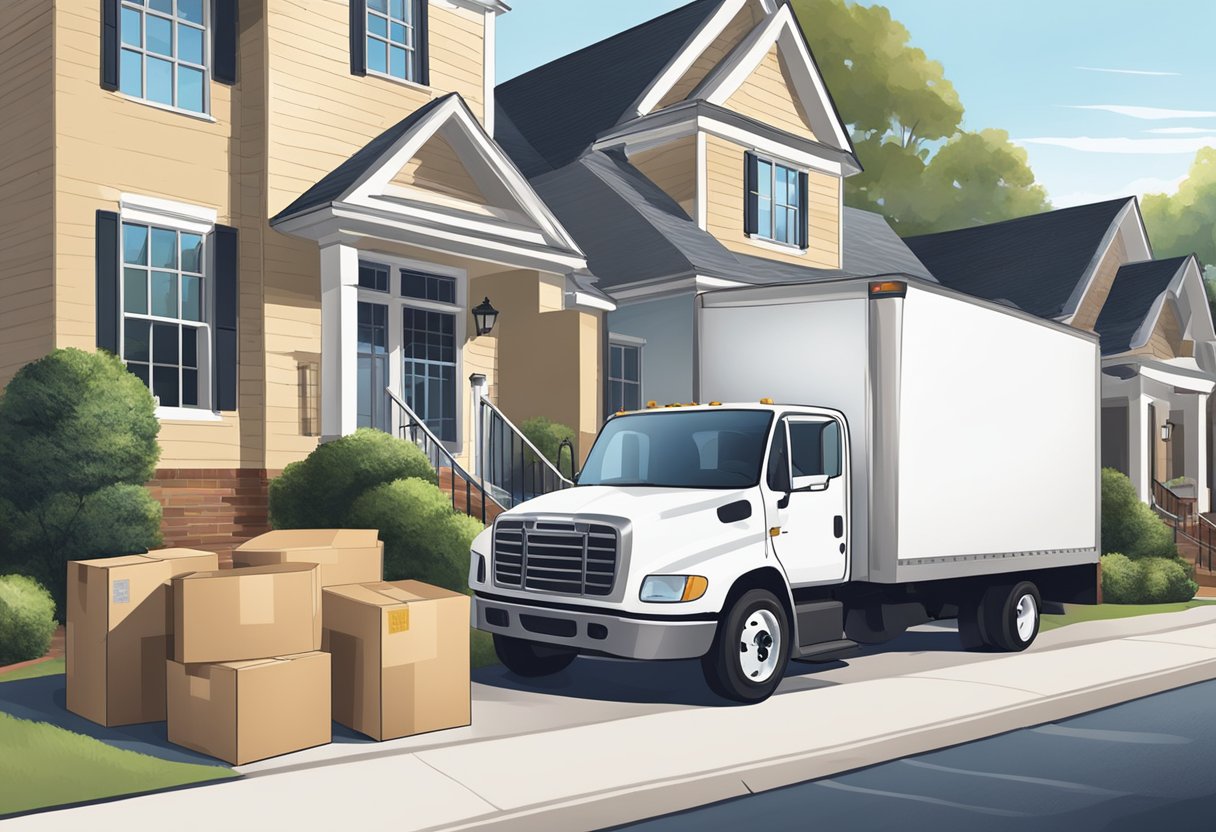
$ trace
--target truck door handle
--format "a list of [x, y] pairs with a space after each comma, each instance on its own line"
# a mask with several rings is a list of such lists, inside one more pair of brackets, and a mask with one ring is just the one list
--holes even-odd
[[834, 535], [837, 539], [844, 537], [844, 517], [838, 514], [834, 519]]

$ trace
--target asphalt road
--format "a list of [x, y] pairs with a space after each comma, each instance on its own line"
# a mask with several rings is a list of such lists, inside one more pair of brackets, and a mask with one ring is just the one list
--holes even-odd
[[1011, 832], [1087, 832], [1094, 829], [1117, 832], [1214, 832], [1216, 828], [1216, 682], [1209, 682], [1138, 700], [1101, 711], [952, 748], [619, 828], [631, 832], [709, 832], [743, 830], [774, 831], [820, 829], [854, 832], [908, 830]]

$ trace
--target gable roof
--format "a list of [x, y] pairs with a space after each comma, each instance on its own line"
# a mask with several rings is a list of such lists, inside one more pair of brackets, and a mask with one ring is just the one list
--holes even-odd
[[1044, 317], [1061, 316], [1089, 268], [1114, 221], [1134, 198], [1126, 198], [1067, 208], [970, 228], [906, 238], [905, 243], [943, 285], [986, 299], [1005, 298], [1030, 313]]
[[588, 257], [588, 267], [598, 278], [600, 287], [609, 290], [630, 284], [700, 275], [755, 284], [804, 281], [834, 277], [902, 273], [933, 280], [932, 275], [904, 244], [880, 215], [845, 207], [843, 235], [843, 270], [806, 267], [730, 251], [713, 235], [699, 227], [671, 197], [627, 161], [621, 150], [594, 151], [565, 167], [532, 180], [534, 185]]
[[1132, 349], [1134, 337], [1156, 305], [1156, 301], [1169, 287], [1179, 272], [1194, 255], [1126, 264], [1119, 269], [1094, 327], [1101, 340], [1101, 351], [1103, 355], [1119, 354]]
[[[616, 125], [652, 81], [721, 5], [722, 0], [697, 0], [685, 6], [558, 59], [496, 86], [495, 103], [511, 124], [515, 137], [503, 136], [503, 143], [529, 177], [562, 167], [582, 154], [599, 134]], [[521, 140], [531, 149], [532, 154], [517, 152]]]

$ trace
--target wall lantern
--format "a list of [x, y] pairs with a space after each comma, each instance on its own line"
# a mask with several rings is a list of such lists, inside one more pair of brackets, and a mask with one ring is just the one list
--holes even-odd
[[1175, 424], [1167, 420], [1160, 428], [1160, 437], [1163, 442], [1169, 442], [1171, 437], [1172, 429]]
[[491, 332], [496, 323], [499, 313], [491, 304], [487, 296], [483, 302], [471, 310], [476, 324], [476, 331], [478, 336], [488, 335]]

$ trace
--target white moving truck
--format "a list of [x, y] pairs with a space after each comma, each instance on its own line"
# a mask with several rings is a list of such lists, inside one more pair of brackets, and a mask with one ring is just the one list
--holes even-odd
[[864, 643], [879, 643], [930, 619], [958, 616], [961, 639], [968, 648], [1024, 650], [1037, 636], [1042, 601], [1095, 602], [1099, 548], [1099, 348], [1094, 335], [915, 279], [897, 278], [734, 289], [707, 293], [698, 298], [695, 389], [710, 402], [618, 414], [604, 425], [573, 488], [539, 497], [504, 513], [472, 545], [471, 579], [475, 627], [494, 634], [498, 655], [516, 674], [537, 676], [560, 671], [581, 652], [639, 659], [701, 658], [707, 683], [722, 696], [745, 702], [763, 700], [775, 690], [790, 659], [824, 659]]

